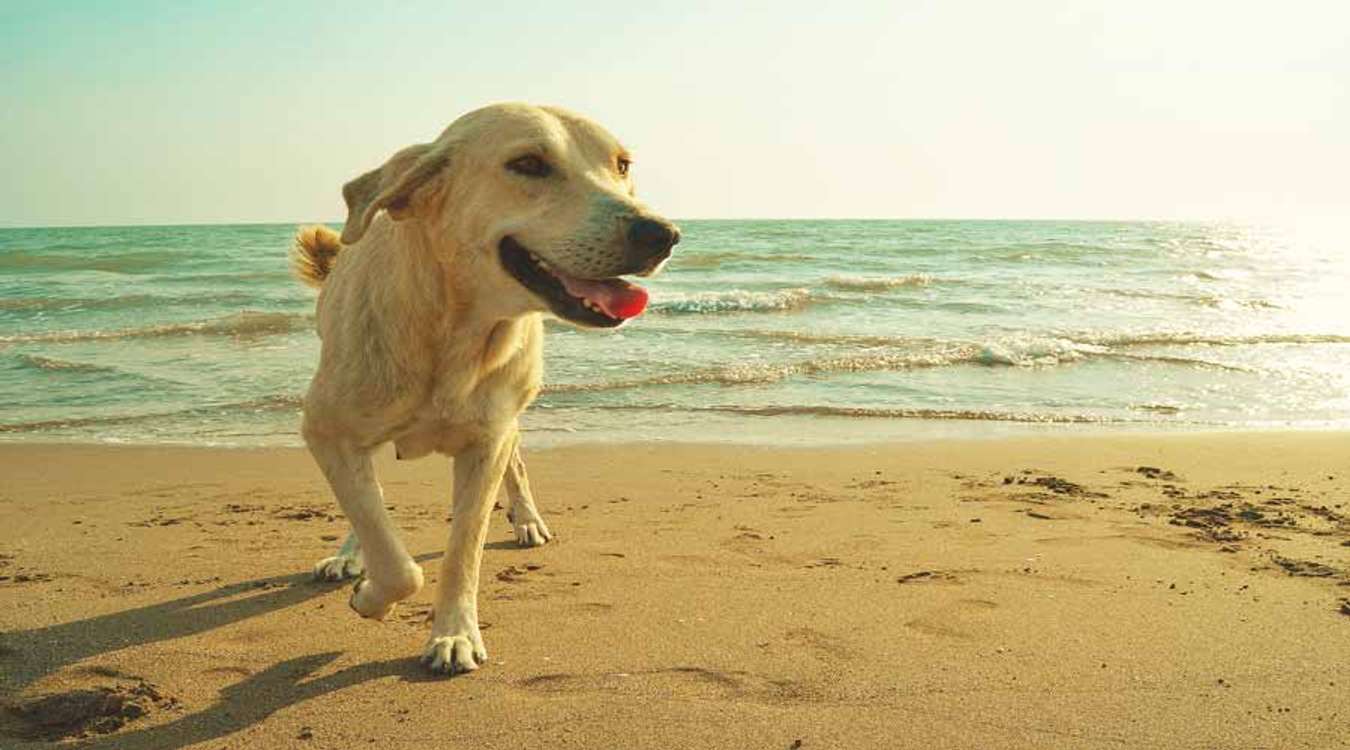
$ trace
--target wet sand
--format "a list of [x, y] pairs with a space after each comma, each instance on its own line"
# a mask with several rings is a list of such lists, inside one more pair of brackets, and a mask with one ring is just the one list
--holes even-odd
[[[2, 444], [0, 456], [0, 746], [26, 748], [73, 741], [94, 748], [576, 747], [581, 748], [1330, 748], [1350, 737], [1350, 441], [1345, 433], [1271, 433], [1048, 437], [801, 449], [645, 444], [561, 448], [527, 454], [537, 500], [557, 539], [543, 548], [518, 549], [500, 512], [494, 516], [479, 602], [491, 663], [467, 677], [431, 678], [417, 664], [431, 606], [429, 586], [383, 622], [363, 621], [346, 607], [347, 585], [312, 583], [309, 566], [336, 547], [346, 528], [316, 469], [302, 451]], [[392, 514], [433, 581], [446, 534], [450, 469], [444, 459], [396, 462], [389, 451], [379, 461]]]

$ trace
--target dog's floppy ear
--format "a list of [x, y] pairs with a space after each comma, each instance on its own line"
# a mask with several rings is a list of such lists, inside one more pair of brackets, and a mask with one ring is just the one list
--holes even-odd
[[445, 167], [448, 161], [448, 151], [439, 143], [413, 145], [398, 151], [381, 167], [366, 173], [345, 184], [342, 193], [348, 208], [348, 214], [341, 236], [342, 243], [352, 244], [360, 240], [378, 211], [384, 208], [396, 221], [405, 218], [411, 209], [415, 192]]

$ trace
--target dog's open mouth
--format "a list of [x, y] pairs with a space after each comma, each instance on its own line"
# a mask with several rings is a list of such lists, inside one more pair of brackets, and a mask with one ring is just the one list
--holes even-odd
[[602, 279], [583, 279], [571, 276], [550, 265], [511, 237], [507, 235], [499, 244], [499, 253], [504, 268], [525, 287], [545, 301], [556, 315], [576, 324], [594, 327], [615, 327], [641, 314], [647, 305], [648, 293], [644, 288], [618, 277]]

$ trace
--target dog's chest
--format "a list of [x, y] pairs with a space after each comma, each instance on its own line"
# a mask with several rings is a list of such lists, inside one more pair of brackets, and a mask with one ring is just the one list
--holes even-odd
[[492, 440], [515, 428], [516, 419], [538, 392], [542, 371], [537, 331], [532, 327], [488, 342], [487, 347], [467, 352], [448, 351], [425, 396], [413, 410], [405, 426], [394, 439], [400, 458], [414, 458], [433, 451], [454, 455], [470, 444]]
[[418, 458], [433, 452], [454, 456], [470, 445], [491, 441], [514, 429], [515, 420], [529, 401], [522, 402], [516, 392], [494, 389], [490, 392], [474, 389], [468, 396], [458, 392], [443, 393], [429, 401], [413, 415], [412, 421], [394, 438], [398, 459]]

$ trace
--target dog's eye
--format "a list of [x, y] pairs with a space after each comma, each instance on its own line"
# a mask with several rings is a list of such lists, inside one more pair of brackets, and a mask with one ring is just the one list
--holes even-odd
[[552, 167], [540, 157], [532, 155], [527, 155], [508, 161], [505, 166], [509, 170], [525, 176], [540, 178], [549, 176], [552, 171]]
[[619, 157], [617, 161], [617, 171], [622, 176], [627, 176], [629, 173], [631, 165], [631, 160], [624, 157]]

